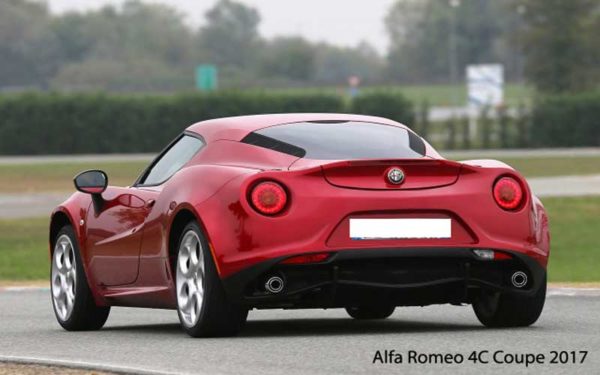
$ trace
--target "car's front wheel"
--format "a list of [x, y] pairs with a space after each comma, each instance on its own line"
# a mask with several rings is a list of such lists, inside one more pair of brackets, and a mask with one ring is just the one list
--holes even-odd
[[59, 232], [54, 242], [51, 265], [51, 292], [54, 311], [58, 323], [65, 329], [71, 331], [99, 330], [107, 320], [111, 307], [97, 306], [87, 282], [75, 234], [71, 226], [65, 226]]
[[359, 320], [364, 320], [385, 319], [392, 315], [395, 309], [395, 306], [389, 305], [367, 305], [363, 306], [355, 306], [346, 308], [347, 313], [353, 318]]
[[190, 336], [197, 337], [231, 336], [238, 333], [246, 322], [248, 310], [229, 301], [217, 272], [208, 244], [196, 221], [185, 226], [179, 241], [176, 268], [176, 286], [178, 313], [183, 328]]
[[484, 325], [488, 327], [517, 327], [528, 326], [536, 322], [542, 312], [544, 306], [546, 293], [546, 279], [544, 278], [542, 285], [533, 296], [525, 296], [505, 294], [497, 292], [487, 292], [482, 290], [480, 294], [473, 302], [473, 309], [479, 321]]

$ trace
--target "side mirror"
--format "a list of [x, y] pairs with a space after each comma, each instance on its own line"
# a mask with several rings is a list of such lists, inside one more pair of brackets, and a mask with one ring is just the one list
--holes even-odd
[[98, 170], [89, 170], [81, 173], [77, 175], [74, 179], [74, 184], [77, 190], [84, 193], [91, 194], [97, 196], [101, 194], [106, 190], [108, 183], [108, 178], [105, 172]]

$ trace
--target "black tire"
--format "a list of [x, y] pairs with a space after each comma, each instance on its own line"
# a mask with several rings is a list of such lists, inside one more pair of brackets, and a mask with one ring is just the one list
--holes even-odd
[[[68, 236], [72, 244], [76, 261], [75, 263], [76, 274], [74, 286], [74, 293], [75, 297], [71, 314], [67, 319], [63, 320], [57, 311], [57, 308], [51, 294], [53, 309], [58, 322], [66, 331], [83, 331], [98, 330], [103, 327], [110, 313], [110, 307], [97, 306], [89, 287], [85, 273], [76, 236], [71, 226], [64, 226], [53, 240], [53, 244], [64, 235]], [[53, 282], [51, 275], [51, 286]], [[55, 251], [53, 247], [53, 256]]]
[[395, 309], [395, 306], [387, 305], [372, 305], [368, 306], [360, 306], [346, 307], [347, 313], [353, 318], [359, 320], [368, 320], [385, 319], [392, 315]]
[[534, 295], [529, 297], [516, 295], [493, 293], [482, 291], [480, 295], [473, 301], [473, 309], [479, 321], [486, 327], [522, 327], [531, 325], [536, 322], [542, 312], [544, 306], [546, 293], [546, 276], [544, 276], [543, 283]]
[[[224, 337], [237, 335], [243, 328], [247, 319], [248, 309], [238, 304], [232, 303], [228, 299], [215, 265], [207, 240], [199, 226], [196, 222], [191, 222], [184, 229], [179, 239], [177, 251], [178, 257], [181, 250], [181, 243], [185, 236], [189, 231], [193, 231], [198, 237], [202, 246], [202, 251], [204, 262], [204, 276], [202, 280], [204, 293], [203, 295], [202, 304], [196, 323], [191, 326], [185, 324], [179, 304], [177, 309], [181, 324], [184, 331], [193, 337]], [[178, 261], [176, 258], [175, 267], [175, 277], [178, 277], [177, 273]]]

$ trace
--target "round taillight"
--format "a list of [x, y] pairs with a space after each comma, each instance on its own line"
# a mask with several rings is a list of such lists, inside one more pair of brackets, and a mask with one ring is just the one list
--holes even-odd
[[509, 177], [503, 177], [498, 180], [494, 186], [493, 191], [493, 195], [495, 200], [500, 207], [507, 210], [513, 210], [519, 207], [523, 199], [523, 191], [521, 186], [518, 181], [513, 178]]
[[252, 190], [250, 196], [251, 202], [254, 208], [260, 213], [266, 215], [274, 215], [280, 213], [285, 208], [287, 201], [287, 194], [284, 188], [279, 183], [268, 181], [266, 182], [262, 182], [256, 185]]

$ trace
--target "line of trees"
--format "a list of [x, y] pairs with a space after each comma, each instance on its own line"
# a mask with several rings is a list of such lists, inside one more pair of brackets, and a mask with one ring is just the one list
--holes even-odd
[[229, 0], [221, 0], [205, 14], [206, 22], [196, 31], [187, 25], [183, 15], [167, 5], [128, 0], [121, 7], [106, 6], [98, 10], [81, 13], [75, 12], [58, 15], [51, 14], [46, 5], [38, 0], [1, 0], [0, 8], [0, 90], [35, 88], [66, 90], [158, 91], [190, 90], [194, 88], [193, 75], [195, 66], [202, 63], [218, 64], [220, 71], [220, 81], [224, 87], [323, 85], [344, 84], [350, 75], [358, 74], [368, 83], [379, 83], [384, 61], [367, 43], [359, 43], [356, 48], [345, 48], [322, 43], [311, 43], [299, 37], [284, 37], [267, 40], [259, 34], [260, 15], [254, 8]]
[[58, 90], [161, 91], [167, 92], [193, 89], [193, 68], [202, 62], [219, 65], [222, 88], [345, 85], [349, 76], [360, 76], [364, 85], [399, 83], [448, 83], [454, 61], [457, 78], [461, 78], [465, 65], [475, 63], [503, 63], [508, 80], [519, 81], [524, 78], [542, 91], [553, 92], [578, 91], [596, 88], [599, 82], [600, 52], [600, 3], [596, 0], [397, 0], [384, 20], [391, 47], [382, 57], [368, 43], [360, 42], [353, 48], [344, 48], [323, 43], [310, 42], [300, 37], [284, 37], [267, 40], [259, 34], [260, 15], [256, 9], [232, 0], [220, 0], [206, 14], [206, 23], [195, 30], [186, 25], [183, 14], [166, 5], [128, 0], [121, 7], [107, 6], [93, 12], [52, 15], [42, 0], [1, 0], [0, 8], [0, 90], [35, 88]]
[[[522, 17], [513, 1], [465, 0], [404, 0], [395, 2], [385, 19], [385, 25], [390, 37], [391, 45], [387, 58], [389, 75], [399, 81], [420, 82], [425, 81], [446, 82], [450, 74], [450, 61], [455, 53], [459, 77], [464, 73], [464, 68], [467, 64], [488, 63], [503, 63], [508, 79], [519, 80], [521, 75], [522, 52], [517, 43], [512, 43], [511, 38]], [[454, 38], [455, 51], [451, 50]]]
[[[511, 0], [503, 1], [481, 0], [402, 0], [395, 3], [384, 21], [391, 40], [387, 74], [397, 81], [446, 81], [450, 75], [451, 53], [456, 55], [459, 75], [464, 74], [464, 65], [480, 63], [503, 63], [508, 80], [519, 81], [524, 79], [542, 92], [580, 91], [597, 88], [600, 81], [600, 3], [596, 0]], [[456, 51], [451, 51], [453, 37]]]

